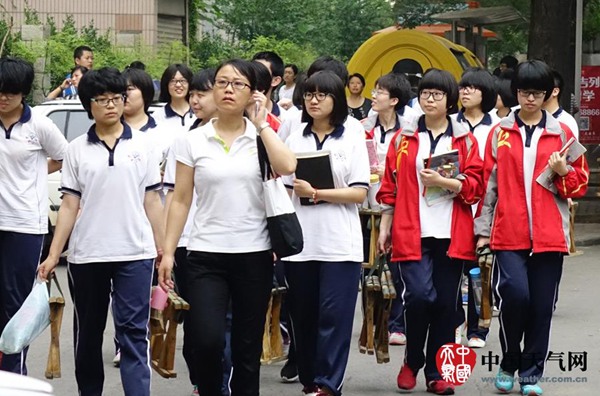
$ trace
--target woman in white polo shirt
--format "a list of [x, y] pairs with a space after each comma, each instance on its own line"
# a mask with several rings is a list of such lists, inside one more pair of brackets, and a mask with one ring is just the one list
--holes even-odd
[[[217, 118], [175, 142], [173, 149], [177, 160], [175, 188], [168, 214], [164, 256], [159, 269], [159, 282], [164, 289], [173, 288], [171, 276], [176, 248], [190, 208], [194, 189], [198, 195], [196, 216], [188, 242], [188, 284], [190, 312], [186, 319], [195, 335], [194, 349], [199, 395], [220, 395], [226, 312], [231, 298], [233, 319], [231, 340], [234, 371], [231, 380], [232, 395], [259, 396], [259, 374], [265, 316], [272, 286], [273, 260], [266, 222], [262, 183], [257, 154], [256, 137], [259, 133], [264, 143], [274, 171], [279, 174], [291, 174], [295, 169], [296, 161], [293, 154], [281, 141], [266, 121], [265, 97], [256, 90], [256, 78], [253, 66], [245, 60], [230, 60], [221, 64], [216, 72], [213, 94], [217, 109]], [[244, 112], [248, 106], [251, 120], [244, 118]], [[260, 105], [259, 112], [254, 109], [256, 100]]]
[[102, 349], [103, 334], [110, 300], [121, 353], [120, 369], [121, 380], [125, 395], [149, 395], [151, 379], [148, 340], [149, 302], [154, 260], [160, 252], [160, 243], [163, 238], [162, 205], [157, 190], [161, 187], [159, 167], [151, 146], [141, 133], [122, 121], [127, 81], [115, 68], [104, 68], [88, 72], [81, 81], [79, 92], [82, 105], [95, 122], [87, 133], [72, 141], [68, 146], [63, 168], [61, 187], [64, 196], [59, 213], [55, 234], [48, 257], [40, 266], [39, 275], [43, 280], [56, 266], [63, 247], [70, 234], [68, 263], [69, 283], [76, 317], [74, 333], [75, 357], [75, 373], [80, 396], [102, 394], [104, 379]]
[[[332, 171], [335, 189], [316, 189], [306, 181], [290, 177], [286, 178], [286, 185], [293, 188], [292, 199], [303, 230], [304, 248], [300, 254], [287, 258], [285, 269], [289, 289], [288, 300], [295, 338], [299, 378], [304, 387], [303, 393], [313, 395], [340, 395], [349, 352], [356, 299], [363, 255], [363, 245], [358, 206], [365, 199], [369, 183], [370, 173], [368, 157], [362, 125], [358, 124], [356, 130], [352, 130], [344, 124], [348, 114], [344, 83], [337, 75], [329, 71], [321, 71], [314, 74], [305, 82], [302, 121], [307, 123], [303, 130], [293, 132], [286, 141], [289, 148], [296, 153], [326, 150], [330, 151]], [[309, 206], [300, 205], [300, 198], [311, 198], [316, 204]]]

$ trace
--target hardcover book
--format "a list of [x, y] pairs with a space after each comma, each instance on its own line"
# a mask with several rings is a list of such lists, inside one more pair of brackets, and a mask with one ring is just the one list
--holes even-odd
[[[297, 163], [295, 174], [296, 179], [305, 180], [318, 190], [323, 189], [330, 189], [335, 188], [331, 163], [331, 156], [329, 151], [325, 150], [326, 151], [321, 151], [302, 153], [296, 153]], [[300, 198], [301, 205], [313, 205], [315, 204], [312, 198]], [[318, 201], [317, 204], [325, 203], [322, 201]]]

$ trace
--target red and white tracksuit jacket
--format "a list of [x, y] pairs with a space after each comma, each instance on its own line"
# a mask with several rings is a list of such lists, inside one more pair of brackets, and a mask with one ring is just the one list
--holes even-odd
[[585, 195], [589, 176], [589, 169], [584, 155], [568, 166], [569, 172], [563, 178], [557, 175], [554, 179], [554, 185], [558, 191], [556, 195], [536, 182], [536, 178], [544, 170], [552, 153], [558, 151], [573, 135], [569, 128], [555, 119], [550, 114], [546, 114], [546, 125], [539, 139], [532, 181], [531, 201], [532, 211], [532, 228], [530, 236], [529, 220], [524, 183], [523, 167], [524, 147], [521, 133], [515, 119], [514, 113], [510, 113], [494, 128], [488, 137], [485, 150], [484, 173], [484, 197], [481, 201], [475, 221], [475, 235], [490, 236], [490, 247], [494, 250], [527, 250], [532, 249], [533, 253], [548, 252], [568, 252], [569, 244], [569, 212], [567, 198], [577, 198]]
[[[393, 213], [392, 231], [392, 261], [421, 261], [421, 228], [419, 211], [420, 191], [417, 177], [416, 164], [419, 146], [418, 120], [409, 126], [398, 131], [391, 142], [386, 159], [386, 169], [376, 200], [381, 203], [383, 213]], [[466, 124], [451, 120], [452, 132], [452, 148], [459, 151], [459, 179], [463, 185], [461, 191], [453, 200], [451, 228], [451, 240], [448, 252], [448, 257], [475, 261], [475, 239], [473, 231], [473, 218], [471, 205], [478, 202], [482, 194], [482, 162], [475, 137], [470, 133]]]

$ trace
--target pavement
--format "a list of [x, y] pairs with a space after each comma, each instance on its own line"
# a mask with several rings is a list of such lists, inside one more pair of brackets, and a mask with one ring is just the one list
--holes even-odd
[[[595, 396], [600, 394], [600, 310], [594, 308], [599, 296], [598, 290], [600, 245], [590, 246], [583, 245], [597, 240], [599, 225], [576, 225], [579, 254], [565, 258], [564, 268], [556, 311], [553, 318], [550, 347], [553, 359], [547, 363], [545, 374], [547, 381], [543, 386], [545, 396]], [[399, 395], [396, 385], [396, 377], [403, 358], [404, 346], [390, 346], [391, 363], [377, 364], [374, 356], [361, 354], [358, 350], [358, 339], [362, 321], [361, 305], [357, 303], [350, 354], [343, 392], [343, 396], [392, 396]], [[456, 395], [497, 395], [492, 382], [497, 369], [493, 358], [501, 352], [498, 335], [498, 318], [494, 316], [486, 347], [477, 350], [477, 364], [470, 379], [456, 390]], [[60, 266], [56, 272], [65, 292], [66, 306], [62, 325], [61, 342], [62, 377], [49, 381], [54, 388], [54, 396], [78, 395], [74, 374], [72, 322], [72, 300], [68, 294], [65, 266]], [[177, 378], [165, 379], [152, 372], [152, 396], [189, 396], [192, 388], [187, 377], [187, 369], [181, 354], [182, 334], [181, 328], [177, 335], [177, 348], [175, 360], [175, 369], [178, 374]], [[119, 369], [113, 367], [112, 361], [114, 350], [113, 341], [114, 328], [110, 315], [105, 330], [103, 351], [105, 376], [104, 396], [123, 395]], [[301, 396], [301, 385], [280, 383], [280, 372], [283, 362], [261, 367], [261, 396]], [[49, 334], [48, 329], [31, 346], [27, 362], [30, 376], [44, 380], [44, 373], [48, 356]], [[423, 375], [419, 372], [417, 386], [411, 395], [426, 395]], [[511, 394], [517, 396], [518, 386]]]
[[600, 223], [575, 223], [575, 243], [576, 247], [583, 246], [591, 246], [600, 244]]

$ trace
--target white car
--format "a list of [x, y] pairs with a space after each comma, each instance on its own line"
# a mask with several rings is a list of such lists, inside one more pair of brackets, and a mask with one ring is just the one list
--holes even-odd
[[[63, 100], [62, 99], [44, 102], [32, 108], [33, 112], [46, 116], [52, 120], [63, 133], [69, 142], [88, 131], [93, 122], [89, 117], [79, 100]], [[61, 201], [61, 194], [59, 191], [61, 175], [59, 171], [48, 176], [49, 216], [48, 222], [49, 232], [48, 236], [44, 242], [44, 250], [42, 254], [42, 259], [46, 257], [52, 238]], [[149, 111], [150, 113], [165, 104], [150, 105]]]

